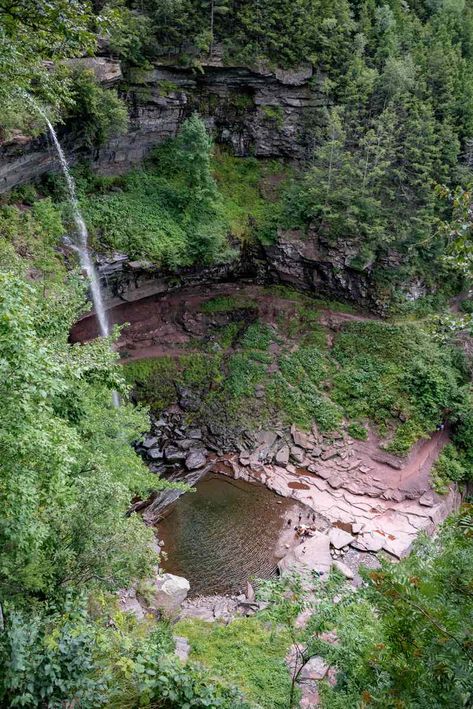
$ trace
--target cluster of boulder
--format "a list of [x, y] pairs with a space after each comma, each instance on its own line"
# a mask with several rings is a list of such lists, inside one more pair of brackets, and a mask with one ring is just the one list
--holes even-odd
[[150, 470], [158, 474], [163, 474], [177, 467], [192, 471], [204, 468], [208, 460], [209, 452], [203, 440], [203, 431], [200, 427], [185, 423], [182, 414], [167, 412], [159, 418], [151, 416], [151, 431], [144, 438], [142, 442], [137, 443], [136, 448], [149, 465]]
[[260, 431], [252, 437], [246, 435], [246, 447], [244, 439], [240, 446], [239, 462], [243, 465], [248, 466], [272, 463], [290, 468], [296, 466], [308, 467], [318, 461], [326, 461], [339, 456], [343, 461], [349, 456], [343, 441], [343, 434], [337, 432], [328, 434], [319, 432], [314, 423], [310, 432], [304, 432], [299, 430], [293, 425], [290, 430], [290, 436], [284, 431]]

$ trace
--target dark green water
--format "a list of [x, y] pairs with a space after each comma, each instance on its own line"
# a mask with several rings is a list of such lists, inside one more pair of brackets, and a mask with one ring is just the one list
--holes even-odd
[[293, 535], [292, 530], [300, 508], [295, 502], [278, 496], [262, 486], [211, 475], [196, 486], [196, 492], [183, 495], [176, 503], [172, 511], [158, 526], [158, 536], [165, 542], [164, 548], [169, 558], [161, 563], [165, 571], [185, 577], [190, 581], [191, 587], [190, 595], [237, 592], [246, 589], [246, 582], [254, 577], [269, 578], [275, 571], [277, 562], [285, 553], [284, 543]]

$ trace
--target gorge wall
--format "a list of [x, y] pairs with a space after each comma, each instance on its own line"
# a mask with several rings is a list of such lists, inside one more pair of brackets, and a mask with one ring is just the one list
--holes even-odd
[[[123, 173], [142, 161], [157, 144], [175, 135], [183, 121], [196, 111], [203, 117], [217, 144], [224, 145], [235, 155], [301, 161], [313, 151], [313, 129], [318, 123], [327, 100], [322, 90], [323, 78], [308, 65], [289, 71], [259, 67], [225, 66], [217, 57], [200, 69], [179, 67], [178, 62], [156, 63], [149, 69], [128, 69], [125, 76], [119, 62], [108, 57], [81, 58], [73, 61], [93, 71], [103, 86], [116, 88], [127, 103], [130, 119], [128, 131], [91, 150], [85, 143], [80, 124], [69, 122], [57, 130], [71, 165], [80, 160], [87, 161], [98, 173], [111, 175]], [[381, 312], [390, 295], [381, 293], [370, 265], [360, 270], [351, 265], [358, 246], [346, 240], [333, 246], [312, 230], [305, 235], [297, 231], [281, 232], [276, 243], [251, 254], [241, 254], [237, 262], [208, 269], [192, 269], [178, 275], [178, 283], [213, 282], [246, 275], [270, 282], [281, 282], [328, 297], [343, 298]], [[49, 147], [47, 133], [35, 138], [17, 134], [0, 145], [0, 193], [36, 179], [47, 172], [60, 170], [56, 152]], [[120, 255], [102, 264], [101, 273], [109, 306], [122, 300], [135, 299], [167, 290], [176, 282], [176, 274], [165, 274], [147, 265], [130, 262]], [[407, 298], [415, 299], [424, 293], [421, 284], [408, 285]], [[397, 255], [393, 254], [377, 267], [391, 269], [399, 264]]]
[[[127, 103], [130, 119], [129, 132], [114, 138], [99, 148], [91, 149], [85, 145], [79, 124], [68, 123], [58, 133], [72, 163], [80, 159], [89, 161], [94, 169], [105, 174], [120, 174], [143, 160], [155, 145], [176, 134], [183, 121], [196, 110], [204, 118], [217, 143], [228, 146], [236, 156], [277, 157], [299, 160], [305, 156], [310, 146], [309, 127], [316, 122], [318, 113], [325, 101], [320, 85], [321, 77], [315, 76], [311, 66], [289, 71], [242, 67], [226, 67], [218, 59], [199, 70], [157, 63], [150, 70], [130, 69], [124, 77], [118, 61], [99, 57], [74, 60], [92, 70], [105, 86], [115, 86]], [[33, 139], [17, 133], [7, 142], [0, 144], [0, 194], [20, 184], [36, 179], [46, 172], [58, 169], [56, 156], [49, 150], [46, 134]]]

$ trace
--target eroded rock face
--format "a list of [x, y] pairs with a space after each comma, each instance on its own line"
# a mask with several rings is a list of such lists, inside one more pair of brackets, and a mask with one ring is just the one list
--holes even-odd
[[[114, 137], [99, 149], [91, 150], [85, 147], [79, 133], [73, 125], [66, 126], [60, 136], [70, 163], [86, 158], [95, 169], [104, 174], [117, 174], [125, 172], [145, 158], [153, 147], [176, 134], [183, 121], [196, 111], [203, 117], [217, 142], [226, 145], [238, 156], [304, 158], [310, 145], [306, 125], [315, 122], [326, 100], [319, 86], [322, 80], [314, 80], [312, 66], [304, 66], [292, 71], [272, 70], [261, 67], [227, 67], [218, 62], [209, 62], [200, 74], [192, 69], [156, 63], [150, 70], [130, 69], [123, 83], [120, 62], [103, 57], [77, 59], [74, 63], [91, 70], [105, 86], [116, 86], [128, 105], [131, 126], [126, 134]], [[55, 155], [49, 152], [46, 136], [35, 139], [17, 135], [7, 144], [0, 145], [0, 193], [36, 178], [48, 171], [59, 170]]]

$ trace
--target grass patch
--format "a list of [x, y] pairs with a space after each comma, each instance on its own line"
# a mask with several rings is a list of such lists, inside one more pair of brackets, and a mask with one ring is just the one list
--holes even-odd
[[290, 633], [284, 630], [273, 630], [256, 618], [235, 619], [229, 626], [192, 619], [180, 621], [175, 627], [176, 634], [187, 637], [191, 645], [191, 659], [202, 663], [210, 672], [230, 685], [236, 685], [244, 694], [246, 698], [264, 709], [287, 709], [291, 682], [289, 672], [285, 663], [285, 657], [291, 644]]
[[242, 296], [216, 296], [203, 302], [200, 307], [201, 312], [208, 314], [224, 312], [230, 312], [239, 309], [249, 307], [254, 307], [254, 303], [249, 299]]
[[249, 325], [242, 338], [241, 344], [244, 349], [267, 351], [274, 337], [274, 333], [268, 325], [257, 322]]

